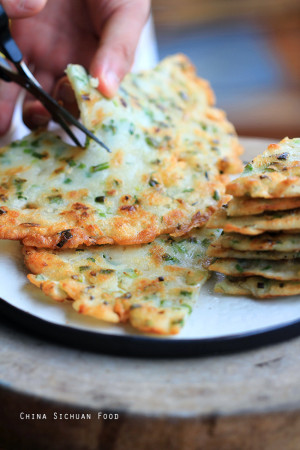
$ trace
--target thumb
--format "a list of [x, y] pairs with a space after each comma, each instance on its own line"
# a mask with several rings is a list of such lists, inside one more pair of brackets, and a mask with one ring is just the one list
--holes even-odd
[[42, 10], [46, 4], [48, 0], [1, 0], [0, 2], [8, 16], [13, 19], [24, 18], [32, 16], [36, 14]]

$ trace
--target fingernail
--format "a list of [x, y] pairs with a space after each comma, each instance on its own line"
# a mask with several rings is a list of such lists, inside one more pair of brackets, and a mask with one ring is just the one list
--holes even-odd
[[19, 2], [17, 2], [17, 5], [21, 11], [28, 12], [38, 12], [44, 5], [45, 1], [43, 0], [19, 0]]
[[103, 80], [105, 84], [108, 91], [113, 95], [117, 90], [118, 89], [120, 80], [119, 79], [115, 72], [111, 71], [109, 71], [104, 74]]

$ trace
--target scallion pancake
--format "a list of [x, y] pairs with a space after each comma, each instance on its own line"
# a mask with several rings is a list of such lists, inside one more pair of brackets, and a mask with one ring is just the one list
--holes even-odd
[[216, 233], [210, 230], [198, 229], [181, 238], [172, 238], [168, 236], [159, 237], [153, 242], [149, 244], [126, 246], [105, 245], [87, 248], [54, 250], [24, 247], [25, 262], [31, 273], [27, 278], [56, 301], [72, 300], [73, 307], [77, 312], [112, 323], [128, 322], [139, 331], [161, 334], [175, 334], [179, 332], [193, 308], [202, 286], [209, 276], [207, 267], [210, 261], [206, 256], [206, 250], [211, 241], [215, 239]]
[[276, 198], [295, 197], [300, 196], [300, 138], [290, 139], [286, 138], [277, 144], [271, 144], [263, 154], [256, 157], [251, 163], [247, 164], [241, 176], [229, 183], [227, 187], [227, 193], [237, 197], [268, 198]]
[[274, 232], [283, 230], [294, 231], [298, 232], [300, 228], [300, 208], [294, 210], [270, 212], [259, 215], [250, 216], [228, 217], [226, 213], [226, 209], [222, 208], [210, 219], [207, 226], [211, 228], [221, 228], [226, 232], [233, 233], [231, 232], [247, 235], [256, 235], [261, 234], [267, 231], [274, 231]]
[[300, 295], [300, 281], [285, 281], [285, 282], [274, 280], [266, 279], [262, 277], [251, 277], [235, 279], [226, 276], [224, 280], [216, 284], [215, 288], [215, 292], [227, 295], [250, 295], [256, 298], [265, 299], [286, 296]]
[[75, 248], [80, 245], [110, 244], [131, 245], [150, 242], [161, 234], [183, 235], [193, 228], [204, 225], [211, 215], [227, 198], [224, 194], [224, 184], [227, 180], [226, 173], [237, 171], [240, 167], [239, 155], [241, 151], [233, 126], [227, 121], [223, 112], [213, 108], [213, 94], [207, 82], [198, 78], [192, 66], [185, 57], [179, 55], [164, 61], [152, 70], [138, 74], [128, 74], [114, 99], [105, 99], [94, 86], [94, 82], [80, 66], [69, 66], [68, 73], [75, 89], [84, 123], [106, 143], [111, 150], [110, 154], [92, 141], [83, 149], [67, 145], [51, 133], [34, 133], [0, 150], [0, 239], [21, 239], [25, 245], [46, 248]]
[[217, 245], [225, 249], [233, 249], [239, 251], [262, 251], [267, 252], [271, 251], [286, 252], [300, 252], [300, 234], [295, 234], [284, 232], [279, 232], [277, 233], [266, 233], [256, 236], [248, 236], [235, 233], [223, 233], [216, 242]]
[[209, 270], [219, 272], [231, 276], [243, 277], [254, 276], [262, 276], [266, 278], [281, 280], [300, 280], [300, 259], [290, 260], [280, 260], [276, 261], [268, 260], [258, 260], [245, 259], [224, 258], [218, 259], [209, 267]]
[[236, 197], [229, 201], [226, 207], [227, 215], [230, 216], [244, 216], [261, 214], [268, 211], [275, 211], [288, 210], [295, 209], [300, 207], [300, 197], [292, 198], [294, 197], [286, 198], [267, 199], [240, 197]]
[[223, 248], [217, 243], [211, 245], [208, 249], [207, 255], [211, 257], [222, 258], [252, 259], [275, 260], [291, 260], [295, 259], [300, 258], [300, 251], [297, 252], [293, 251], [288, 252], [274, 251], [242, 251], [236, 250], [229, 248]]

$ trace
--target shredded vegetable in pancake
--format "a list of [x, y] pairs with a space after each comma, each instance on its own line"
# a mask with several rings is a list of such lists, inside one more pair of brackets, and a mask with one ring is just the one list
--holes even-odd
[[141, 331], [162, 334], [175, 334], [179, 332], [193, 308], [201, 287], [208, 277], [208, 269], [209, 259], [205, 256], [206, 248], [218, 233], [204, 229], [196, 229], [180, 239], [162, 235], [150, 244], [127, 246], [119, 246], [109, 245], [76, 249], [52, 250], [24, 247], [25, 262], [32, 274], [28, 275], [29, 280], [54, 299], [60, 301], [71, 299], [74, 309], [80, 313], [110, 322], [129, 322], [135, 328]]
[[225, 174], [238, 171], [241, 167], [239, 157], [241, 150], [232, 125], [226, 121], [224, 113], [212, 107], [213, 95], [207, 82], [196, 77], [194, 70], [186, 58], [180, 55], [165, 60], [153, 70], [145, 73], [127, 75], [114, 99], [105, 99], [93, 86], [93, 81], [80, 66], [69, 66], [68, 72], [78, 99], [83, 122], [108, 145], [112, 152], [108, 153], [91, 141], [85, 150], [69, 146], [50, 133], [35, 133], [0, 150], [0, 239], [21, 239], [25, 245], [47, 248], [75, 248], [80, 245], [111, 244], [128, 245], [151, 242], [160, 234], [183, 235], [193, 228], [204, 225], [211, 215], [227, 198], [224, 194]]

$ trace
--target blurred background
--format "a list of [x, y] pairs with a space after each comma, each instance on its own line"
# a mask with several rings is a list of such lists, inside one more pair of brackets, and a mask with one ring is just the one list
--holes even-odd
[[225, 109], [229, 118], [234, 124], [239, 135], [278, 138], [300, 136], [300, 0], [153, 0], [153, 11], [159, 54], [160, 58], [179, 52], [185, 53], [193, 61], [199, 75], [209, 80], [216, 94], [218, 107]]

